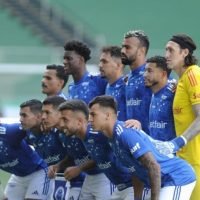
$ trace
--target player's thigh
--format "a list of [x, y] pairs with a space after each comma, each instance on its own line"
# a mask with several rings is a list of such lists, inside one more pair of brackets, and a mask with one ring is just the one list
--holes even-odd
[[134, 198], [134, 192], [133, 187], [130, 187], [125, 189], [121, 191], [120, 191], [117, 189], [114, 191], [112, 195], [110, 200], [133, 200]]
[[51, 198], [53, 190], [53, 185], [54, 187], [53, 181], [54, 181], [53, 179], [49, 179], [47, 175], [47, 171], [46, 169], [42, 169], [38, 171], [33, 173], [30, 175], [28, 175], [32, 177], [31, 178], [28, 187], [25, 197], [25, 199], [33, 199], [38, 200], [36, 199], [44, 200], [48, 200]]
[[9, 179], [4, 192], [7, 199], [8, 198], [10, 200], [20, 200], [24, 199], [26, 192], [29, 179], [28, 181], [28, 179], [24, 177], [20, 177], [13, 175], [11, 175]]
[[193, 191], [191, 196], [190, 199], [191, 200], [195, 200], [200, 199], [200, 165], [192, 165], [193, 169], [194, 168], [196, 176], [196, 184]]
[[90, 181], [91, 177], [88, 175], [86, 175], [81, 189], [79, 200], [95, 200], [94, 195], [93, 197], [92, 192], [90, 186]]
[[195, 184], [195, 182], [185, 185], [181, 186], [170, 186], [162, 188], [161, 187], [159, 200], [166, 200], [166, 196], [168, 200], [189, 200], [192, 192], [194, 188]]
[[105, 174], [102, 173], [95, 176], [91, 182], [91, 184], [90, 184], [93, 188], [93, 195], [94, 195], [96, 200], [107, 200], [111, 198], [111, 195], [113, 191], [112, 188], [113, 188], [113, 184], [110, 181], [105, 175]]
[[68, 197], [67, 200], [79, 200], [80, 195], [81, 191], [81, 187], [73, 187], [69, 189]]

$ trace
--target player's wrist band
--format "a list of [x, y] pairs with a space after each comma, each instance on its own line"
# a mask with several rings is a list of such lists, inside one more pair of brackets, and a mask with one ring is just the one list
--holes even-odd
[[187, 144], [187, 141], [185, 137], [184, 136], [180, 136], [175, 138], [171, 141], [175, 144], [175, 152], [179, 150], [181, 148]]
[[186, 145], [188, 141], [187, 140], [183, 135], [179, 136], [184, 140], [185, 145]]

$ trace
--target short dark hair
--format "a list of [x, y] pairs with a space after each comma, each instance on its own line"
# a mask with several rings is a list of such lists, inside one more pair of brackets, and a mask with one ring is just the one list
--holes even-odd
[[128, 32], [124, 34], [124, 38], [137, 37], [140, 42], [141, 46], [146, 48], [146, 55], [148, 52], [149, 46], [150, 44], [148, 36], [146, 35], [144, 31], [140, 30], [132, 30], [128, 31]]
[[45, 98], [43, 102], [42, 101], [43, 105], [52, 105], [54, 109], [57, 109], [61, 103], [65, 102], [66, 101], [63, 97], [57, 96], [52, 96]]
[[20, 108], [29, 107], [32, 113], [36, 114], [41, 112], [42, 108], [42, 102], [40, 100], [36, 99], [30, 99], [32, 100], [28, 100], [20, 104]]
[[110, 53], [111, 57], [121, 58], [121, 47], [117, 46], [106, 46], [104, 47], [103, 47], [101, 51], [104, 53]]
[[165, 57], [159, 56], [154, 56], [149, 58], [148, 58], [146, 62], [149, 63], [155, 63], [157, 67], [162, 69], [162, 70], [167, 72], [167, 73], [168, 78], [171, 72], [171, 68], [170, 70], [167, 66], [167, 63]]
[[169, 40], [174, 42], [177, 43], [180, 47], [182, 49], [187, 49], [189, 50], [189, 54], [185, 57], [185, 67], [192, 65], [197, 64], [197, 60], [195, 56], [194, 57], [193, 53], [196, 49], [197, 47], [195, 43], [191, 37], [185, 34], [175, 34], [177, 35], [173, 35], [171, 39]]
[[64, 88], [69, 78], [68, 74], [67, 76], [66, 74], [63, 66], [62, 65], [50, 64], [52, 65], [47, 65], [46, 68], [48, 70], [56, 70], [56, 76], [60, 79], [64, 81], [63, 87], [61, 88]]
[[110, 108], [114, 110], [115, 114], [117, 114], [117, 103], [115, 99], [111, 96], [105, 95], [100, 95], [102, 96], [98, 96], [92, 99], [89, 104], [89, 108], [90, 108], [95, 104], [99, 104], [100, 106]]
[[87, 104], [83, 101], [82, 100], [74, 99], [72, 100], [68, 100], [60, 105], [59, 107], [59, 111], [68, 110], [75, 111], [75, 112], [77, 111], [82, 112], [85, 116], [88, 121], [89, 116], [89, 112]]
[[74, 40], [72, 41], [71, 41], [65, 44], [64, 49], [66, 51], [75, 51], [75, 52], [83, 57], [86, 63], [91, 57], [90, 58], [90, 54], [91, 52], [88, 46], [85, 44], [79, 41]]

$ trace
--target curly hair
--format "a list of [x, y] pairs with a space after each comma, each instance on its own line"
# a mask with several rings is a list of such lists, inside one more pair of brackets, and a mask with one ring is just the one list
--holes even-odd
[[75, 52], [83, 57], [86, 63], [91, 57], [90, 58], [90, 54], [91, 52], [88, 46], [85, 44], [79, 41], [73, 40], [74, 41], [67, 42], [64, 47], [64, 50], [67, 51], [75, 51]]

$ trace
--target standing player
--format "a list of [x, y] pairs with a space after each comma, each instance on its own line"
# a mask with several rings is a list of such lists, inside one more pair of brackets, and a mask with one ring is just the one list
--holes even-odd
[[153, 139], [142, 131], [139, 131], [135, 129], [129, 128], [124, 127], [124, 122], [117, 121], [116, 112], [117, 114], [116, 104], [113, 98], [109, 96], [99, 96], [92, 100], [89, 105], [90, 109], [90, 121], [94, 130], [98, 130], [103, 132], [110, 140], [113, 149], [116, 155], [125, 166], [151, 189], [151, 200], [166, 200], [166, 196], [168, 200], [172, 200], [176, 197], [177, 200], [188, 200], [190, 196], [195, 185], [195, 175], [193, 170], [190, 165], [183, 160], [174, 156], [173, 154], [161, 154], [155, 147], [154, 143], [157, 143]]
[[147, 63], [145, 69], [144, 78], [145, 86], [150, 88], [151, 89], [153, 94], [152, 95], [150, 107], [149, 112], [149, 131], [150, 131], [149, 135], [155, 139], [163, 141], [167, 141], [171, 140], [176, 136], [173, 116], [172, 107], [174, 96], [174, 85], [169, 82], [168, 84], [168, 79], [171, 72], [171, 70], [167, 68], [167, 64], [165, 58], [160, 56], [156, 56], [148, 59], [147, 58]]
[[151, 90], [145, 87], [143, 74], [144, 74], [146, 62], [146, 55], [148, 51], [149, 47], [149, 40], [147, 36], [144, 32], [140, 30], [130, 31], [125, 34], [124, 39], [122, 43], [122, 47], [121, 51], [122, 55], [122, 64], [130, 66], [131, 72], [129, 73], [128, 80], [126, 88], [126, 95], [127, 115], [127, 119], [134, 119], [140, 121], [142, 125], [142, 129], [147, 133], [149, 133], [149, 108], [151, 96]]
[[126, 121], [126, 99], [125, 88], [126, 84], [125, 82], [125, 78], [123, 74], [124, 66], [121, 61], [121, 48], [117, 46], [107, 46], [102, 49], [102, 52], [100, 56], [99, 71], [100, 69], [101, 76], [106, 78], [108, 82], [106, 89], [106, 95], [108, 95], [113, 96], [116, 100], [118, 104], [118, 119], [122, 121]]
[[[179, 77], [179, 79], [175, 95], [173, 106], [173, 110], [175, 125], [176, 133], [178, 136], [182, 135], [191, 140], [191, 137], [200, 133], [200, 76], [200, 68], [196, 65], [197, 61], [193, 54], [196, 48], [196, 45], [192, 39], [192, 38], [187, 35], [183, 34], [176, 34], [170, 39], [166, 45], [166, 51], [165, 56], [167, 60], [168, 67], [176, 72]], [[197, 183], [194, 190], [192, 194], [191, 200], [195, 200], [200, 199], [200, 153], [199, 155], [200, 147], [200, 134], [192, 140], [183, 148], [178, 152], [178, 156], [179, 156], [187, 161], [192, 165], [195, 170], [197, 177]], [[187, 135], [191, 136], [188, 138]]]
[[0, 124], [0, 169], [1, 169], [12, 174], [6, 186], [5, 191], [5, 199], [12, 200], [23, 200], [21, 199], [30, 200], [49, 200], [51, 195], [51, 182], [47, 175], [47, 166], [43, 159], [26, 143], [24, 139], [26, 135], [26, 131], [23, 131], [19, 125], [20, 124]]
[[64, 56], [64, 67], [66, 75], [72, 75], [74, 82], [69, 85], [68, 94], [70, 99], [81, 99], [87, 103], [94, 97], [100, 95], [105, 94], [105, 89], [107, 82], [101, 77], [97, 75], [97, 76], [92, 75], [87, 71], [86, 67], [86, 63], [90, 58], [90, 50], [87, 45], [84, 44], [78, 41], [71, 41], [67, 43], [66, 43], [64, 47], [65, 51]]
[[101, 75], [101, 76], [106, 78], [108, 82], [106, 89], [106, 94], [112, 96], [116, 99], [118, 107], [118, 119], [122, 121], [126, 121], [126, 126], [129, 127], [133, 127], [141, 129], [141, 124], [139, 121], [131, 119], [127, 120], [126, 113], [126, 78], [128, 78], [123, 75], [124, 65], [122, 64], [121, 57], [121, 48], [117, 46], [107, 46], [102, 49], [102, 52], [100, 58], [99, 68]]
[[48, 96], [60, 96], [66, 99], [66, 98], [62, 91], [66, 84], [68, 80], [68, 75], [65, 75], [64, 69], [63, 66], [52, 64], [54, 65], [47, 65], [46, 68], [46, 72], [45, 70], [41, 83], [42, 81], [42, 93], [46, 94]]

